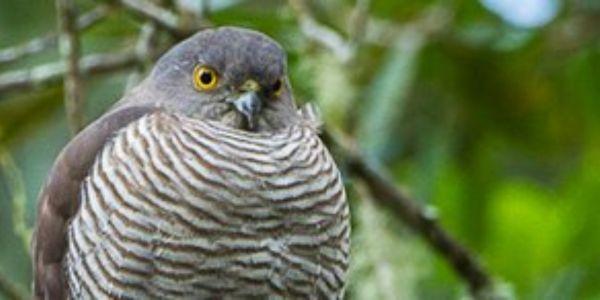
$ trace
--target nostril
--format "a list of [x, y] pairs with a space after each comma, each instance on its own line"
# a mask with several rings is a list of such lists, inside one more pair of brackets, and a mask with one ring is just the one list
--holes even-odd
[[262, 107], [262, 102], [259, 96], [254, 92], [246, 92], [236, 99], [233, 103], [237, 110], [246, 116], [246, 117], [251, 118], [255, 115], [259, 113]]
[[249, 101], [247, 104], [250, 111], [255, 112], [257, 112], [260, 108], [260, 102], [258, 101]]

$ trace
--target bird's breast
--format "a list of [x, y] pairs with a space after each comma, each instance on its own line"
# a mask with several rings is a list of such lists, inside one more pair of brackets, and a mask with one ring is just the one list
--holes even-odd
[[82, 186], [80, 210], [69, 227], [69, 251], [66, 263], [70, 289], [73, 295], [101, 295], [131, 297], [181, 298], [222, 295], [253, 296], [278, 295], [283, 297], [309, 295], [338, 297], [342, 293], [349, 256], [349, 213], [339, 172], [328, 152], [310, 127], [292, 126], [278, 133], [251, 133], [228, 128], [216, 123], [204, 122], [180, 116], [158, 113], [141, 118], [118, 133], [100, 154]]

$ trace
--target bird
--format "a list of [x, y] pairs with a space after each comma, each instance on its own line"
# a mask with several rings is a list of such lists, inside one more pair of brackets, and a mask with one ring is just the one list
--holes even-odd
[[32, 241], [33, 293], [35, 299], [242, 299], [250, 298], [298, 299], [340, 299], [344, 296], [350, 257], [350, 212], [341, 174], [331, 154], [319, 137], [320, 123], [311, 106], [299, 108], [295, 101], [287, 71], [286, 53], [278, 43], [266, 34], [246, 28], [224, 26], [202, 30], [174, 46], [159, 58], [145, 79], [129, 91], [104, 114], [75, 136], [58, 155], [39, 194], [36, 223]]

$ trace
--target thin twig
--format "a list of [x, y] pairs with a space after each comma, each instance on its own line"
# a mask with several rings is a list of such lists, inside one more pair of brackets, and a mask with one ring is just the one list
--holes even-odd
[[[55, 84], [61, 81], [65, 74], [65, 65], [61, 62], [53, 62], [25, 69], [7, 72], [0, 75], [0, 93], [30, 89], [51, 84]], [[81, 75], [85, 77], [91, 75], [99, 74], [117, 71], [135, 66], [139, 63], [137, 56], [133, 51], [121, 53], [93, 54], [82, 57], [80, 61], [80, 69]]]
[[184, 26], [188, 28], [200, 27], [199, 21], [207, 20], [209, 10], [207, 1], [199, 0], [175, 0], [174, 3], [179, 16], [181, 22], [180, 26]]
[[338, 32], [326, 26], [321, 24], [315, 20], [310, 11], [307, 4], [304, 0], [290, 0], [288, 1], [298, 20], [300, 28], [305, 36], [314, 41], [331, 50], [338, 59], [342, 62], [348, 62], [354, 55], [354, 49]]
[[151, 65], [155, 56], [157, 32], [158, 32], [155, 24], [151, 22], [148, 22], [142, 26], [135, 49], [137, 57], [139, 58], [140, 62], [139, 66], [129, 75], [125, 89], [129, 90], [138, 84], [142, 79], [144, 73]]
[[77, 30], [80, 32], [85, 30], [91, 27], [96, 24], [107, 16], [108, 16], [111, 10], [111, 6], [106, 4], [100, 4], [93, 9], [78, 17], [77, 22]]
[[74, 0], [56, 0], [56, 7], [58, 15], [59, 31], [59, 48], [63, 62], [65, 63], [66, 71], [64, 81], [64, 99], [69, 127], [72, 135], [80, 131], [84, 124], [83, 97], [82, 85], [79, 66], [80, 47], [79, 40], [79, 36], [76, 23], [77, 11]]
[[490, 288], [492, 281], [490, 276], [480, 264], [473, 254], [464, 247], [441, 227], [433, 210], [424, 207], [395, 186], [388, 176], [371, 166], [358, 150], [355, 142], [342, 134], [329, 129], [324, 136], [325, 140], [334, 143], [341, 155], [341, 161], [346, 161], [350, 173], [364, 182], [374, 199], [381, 205], [392, 211], [414, 230], [424, 238], [434, 250], [441, 254], [449, 263], [457, 274], [466, 281], [473, 295], [477, 296], [484, 293]]
[[6, 64], [14, 62], [24, 57], [35, 54], [55, 46], [57, 41], [56, 34], [52, 33], [41, 37], [37, 37], [31, 40], [21, 44], [8, 48], [0, 50], [0, 64]]
[[[56, 46], [57, 42], [57, 34], [53, 32], [40, 37], [35, 38], [19, 45], [0, 50], [0, 65], [11, 63], [23, 58], [43, 51]], [[99, 5], [94, 9], [79, 17], [77, 21], [77, 25], [78, 31], [83, 31], [93, 26], [109, 14], [110, 8], [106, 5]]]
[[356, 47], [359, 45], [364, 37], [367, 28], [366, 24], [369, 18], [368, 12], [370, 4], [370, 0], [356, 0], [355, 6], [349, 19], [349, 23], [348, 25], [351, 43]]
[[349, 19], [349, 39], [345, 38], [335, 30], [315, 20], [305, 0], [288, 0], [295, 14], [303, 34], [308, 38], [328, 49], [343, 63], [351, 61], [355, 56], [360, 43], [364, 43], [387, 47], [394, 46], [395, 42], [405, 35], [410, 35], [416, 32], [425, 37], [439, 33], [445, 29], [452, 19], [452, 15], [448, 9], [442, 6], [432, 6], [414, 21], [406, 24], [400, 24], [390, 21], [378, 19], [368, 15], [369, 0], [358, 0]]
[[152, 21], [165, 30], [178, 37], [183, 37], [189, 35], [190, 31], [189, 29], [183, 27], [182, 23], [178, 15], [157, 5], [151, 1], [145, 0], [120, 0], [120, 3], [127, 9], [136, 15]]
[[397, 41], [402, 35], [413, 35], [415, 32], [425, 38], [438, 34], [444, 31], [452, 21], [453, 16], [450, 10], [443, 6], [435, 5], [425, 10], [425, 11], [413, 21], [401, 25], [391, 21], [370, 17], [366, 21], [363, 42], [370, 44], [387, 47], [394, 45], [394, 41]]

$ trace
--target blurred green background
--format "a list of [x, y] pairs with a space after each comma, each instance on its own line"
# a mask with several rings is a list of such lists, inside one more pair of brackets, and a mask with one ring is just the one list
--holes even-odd
[[[600, 0], [526, 0], [438, 1], [372, 0], [367, 13], [382, 24], [395, 24], [404, 31], [387, 39], [369, 40], [368, 30], [353, 59], [346, 61], [303, 36], [292, 9], [283, 1], [213, 0], [209, 19], [217, 25], [239, 25], [264, 31], [282, 43], [288, 52], [290, 76], [299, 102], [314, 101], [323, 109], [327, 126], [336, 126], [356, 136], [365, 153], [384, 168], [419, 201], [435, 209], [444, 227], [477, 255], [497, 280], [502, 294], [522, 299], [600, 299]], [[34, 220], [36, 195], [56, 155], [69, 138], [62, 102], [62, 85], [57, 84], [19, 92], [0, 93], [0, 276], [25, 291], [29, 288], [31, 271], [23, 237]], [[467, 296], [466, 288], [441, 258], [395, 217], [369, 201], [360, 200], [351, 189], [354, 227], [352, 273], [348, 297], [355, 299], [455, 299]], [[1, 0], [0, 5], [0, 49], [42, 35], [56, 27], [53, 0]], [[103, 52], [133, 48], [142, 22], [117, 8], [107, 19], [83, 34], [83, 53]], [[92, 120], [121, 96], [129, 73], [125, 71], [85, 79], [87, 121]], [[311, 1], [315, 18], [346, 37], [353, 37], [353, 0]], [[0, 66], [0, 73], [58, 59], [56, 49], [18, 62]], [[426, 22], [436, 28], [429, 30], [421, 20], [432, 11], [442, 12]], [[95, 5], [89, 1], [77, 0], [83, 12]]]

